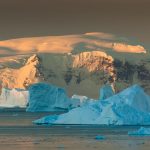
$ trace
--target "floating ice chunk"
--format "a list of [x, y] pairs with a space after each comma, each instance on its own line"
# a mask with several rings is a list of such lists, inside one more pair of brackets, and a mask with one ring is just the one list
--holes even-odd
[[70, 100], [71, 100], [71, 108], [73, 108], [80, 107], [89, 103], [91, 103], [97, 100], [91, 99], [87, 98], [89, 97], [77, 95], [73, 95]]
[[31, 85], [29, 89], [29, 105], [26, 110], [29, 111], [33, 112], [40, 111], [50, 111], [55, 109], [58, 108], [66, 109], [69, 108], [70, 103], [69, 99], [66, 94], [66, 91], [64, 89], [57, 87], [56, 86], [44, 83], [37, 83], [32, 85]]
[[28, 91], [21, 89], [12, 89], [2, 88], [2, 92], [0, 96], [0, 107], [26, 107], [27, 103], [28, 103]]
[[97, 140], [105, 140], [106, 138], [107, 137], [100, 135], [98, 135], [94, 138]]
[[70, 100], [71, 100], [71, 107], [73, 108], [82, 106], [85, 102], [86, 104], [86, 102], [88, 99], [88, 97], [84, 96], [77, 95], [73, 95]]
[[140, 127], [141, 128], [135, 131], [132, 131], [128, 132], [128, 136], [129, 135], [133, 136], [131, 135], [135, 136], [133, 135], [137, 136], [135, 135], [139, 136], [137, 135], [141, 136], [145, 136], [143, 135], [150, 136], [150, 128]]
[[[48, 117], [49, 123], [58, 124], [94, 124], [115, 125], [150, 125], [150, 96], [149, 96], [145, 93], [144, 92], [142, 88], [137, 85], [134, 85], [113, 96], [103, 100], [91, 103], [89, 103], [78, 108], [73, 109], [69, 111], [70, 112], [64, 114], [58, 115], [58, 117], [54, 119], [51, 119], [52, 115]], [[36, 123], [40, 122], [40, 120], [39, 119]], [[44, 118], [41, 119], [44, 120]]]

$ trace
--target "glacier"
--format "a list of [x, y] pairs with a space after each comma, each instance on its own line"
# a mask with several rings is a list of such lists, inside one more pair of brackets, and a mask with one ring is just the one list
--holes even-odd
[[28, 93], [29, 95], [28, 91], [21, 89], [12, 89], [2, 88], [2, 91], [0, 97], [0, 107], [11, 107], [9, 108], [16, 107], [26, 107], [28, 102]]
[[77, 108], [75, 108], [66, 113], [59, 115], [51, 116], [47, 116], [37, 120], [33, 121], [33, 123], [42, 124], [46, 123], [51, 124], [91, 124], [112, 125], [150, 125], [150, 96], [146, 94], [142, 88], [138, 85], [134, 85], [106, 99], [97, 101], [91, 103], [87, 103], [87, 104]]

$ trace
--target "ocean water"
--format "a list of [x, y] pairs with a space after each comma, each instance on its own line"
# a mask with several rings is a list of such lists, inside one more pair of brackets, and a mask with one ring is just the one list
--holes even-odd
[[[0, 150], [102, 150], [143, 150], [150, 150], [150, 137], [142, 136], [128, 136], [128, 131], [136, 130], [140, 126], [109, 126], [91, 125], [93, 126], [85, 125], [36, 125], [32, 124], [33, 120], [37, 119], [49, 114], [58, 114], [61, 112], [37, 113], [31, 113], [27, 112], [23, 109], [0, 109]], [[97, 139], [96, 136], [104, 136], [104, 139]]]

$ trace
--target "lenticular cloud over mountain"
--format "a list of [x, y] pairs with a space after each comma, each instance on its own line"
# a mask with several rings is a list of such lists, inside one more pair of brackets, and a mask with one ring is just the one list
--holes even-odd
[[54, 36], [33, 37], [27, 38], [13, 39], [4, 41], [0, 41], [0, 54], [15, 54], [36, 53], [51, 53], [49, 52], [56, 53], [65, 53], [76, 52], [81, 50], [110, 50], [118, 52], [135, 53], [146, 53], [146, 49], [142, 46], [141, 45], [137, 45], [129, 44], [127, 39], [110, 34], [99, 32], [93, 32], [89, 33], [74, 35]]
[[34, 123], [43, 124], [41, 123], [60, 124], [94, 124], [115, 125], [149, 125], [150, 123], [150, 96], [147, 95], [141, 87], [137, 85], [134, 85], [130, 87], [115, 95], [110, 97], [107, 99], [91, 103], [88, 103], [88, 104], [81, 107], [70, 110], [69, 112], [61, 115], [49, 116], [42, 118], [38, 120], [34, 121]]

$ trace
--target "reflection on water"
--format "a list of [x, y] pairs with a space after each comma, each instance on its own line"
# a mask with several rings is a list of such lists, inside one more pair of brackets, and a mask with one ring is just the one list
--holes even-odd
[[[128, 149], [137, 150], [137, 149], [144, 150], [150, 150], [150, 137], [132, 137], [127, 135], [127, 131], [135, 130], [139, 128], [138, 126], [123, 126], [113, 127], [94, 125], [90, 126], [86, 125], [51, 125], [37, 126], [32, 124], [32, 121], [39, 118], [49, 114], [57, 114], [60, 112], [46, 113], [26, 113], [24, 109], [1, 109], [0, 112], [0, 150], [56, 150], [54, 149], [63, 150], [91, 150], [95, 149], [100, 150], [100, 149], [107, 150], [130, 150]], [[98, 135], [102, 135], [106, 137], [106, 140], [97, 140], [94, 138]]]

